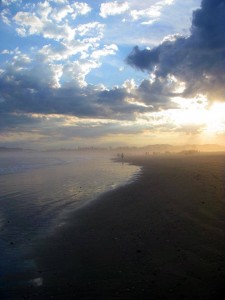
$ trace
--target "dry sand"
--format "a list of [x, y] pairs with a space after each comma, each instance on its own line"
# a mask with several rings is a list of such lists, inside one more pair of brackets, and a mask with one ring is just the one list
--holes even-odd
[[143, 299], [205, 299], [220, 299], [225, 287], [225, 202], [224, 198], [225, 176], [225, 154], [211, 154], [186, 157], [131, 157], [125, 159], [135, 164], [143, 166], [143, 173], [137, 181], [105, 194], [101, 198], [78, 210], [71, 215], [67, 225], [53, 235], [36, 248], [35, 255], [38, 272], [37, 277], [43, 279], [43, 286], [30, 288], [23, 296], [32, 299]]

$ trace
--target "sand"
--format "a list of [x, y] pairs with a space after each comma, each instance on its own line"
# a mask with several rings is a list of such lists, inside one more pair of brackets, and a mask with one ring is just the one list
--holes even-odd
[[224, 197], [225, 177], [225, 154], [199, 155], [192, 156], [144, 157], [125, 157], [131, 163], [143, 166], [143, 172], [135, 182], [105, 194], [98, 199], [72, 213], [69, 217], [66, 225], [35, 247], [33, 255], [37, 266], [37, 278], [30, 287], [23, 291], [22, 297], [32, 299], [159, 299], [220, 299], [222, 294], [225, 290], [225, 201]]

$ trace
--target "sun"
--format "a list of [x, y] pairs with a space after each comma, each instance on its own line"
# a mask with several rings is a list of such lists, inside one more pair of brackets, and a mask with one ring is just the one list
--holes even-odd
[[170, 111], [170, 116], [175, 124], [179, 127], [194, 127], [199, 128], [199, 131], [206, 135], [220, 134], [225, 133], [225, 103], [215, 102], [213, 104], [209, 105], [207, 98], [201, 95], [192, 99], [188, 99], [178, 98], [174, 101], [179, 105], [180, 109]]
[[205, 132], [210, 134], [217, 133], [217, 134], [224, 133], [225, 131], [225, 103], [215, 103], [208, 109], [206, 117], [206, 125]]

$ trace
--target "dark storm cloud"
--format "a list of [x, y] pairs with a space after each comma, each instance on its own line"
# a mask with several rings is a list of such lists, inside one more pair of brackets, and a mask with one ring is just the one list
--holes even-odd
[[170, 78], [156, 78], [156, 79], [153, 83], [149, 80], [143, 80], [139, 87], [137, 89], [137, 97], [142, 101], [147, 104], [153, 106], [153, 110], [156, 111], [160, 109], [176, 108], [175, 107], [177, 106], [170, 101], [170, 97], [176, 96], [179, 94], [171, 92], [175, 89], [176, 85], [175, 82], [171, 80], [168, 79]]
[[130, 120], [134, 118], [134, 113], [137, 112], [143, 112], [148, 111], [147, 109], [142, 106], [141, 107], [131, 104], [125, 100], [131, 98], [135, 98], [139, 99], [136, 89], [133, 93], [129, 93], [126, 89], [127, 88], [121, 88], [117, 87], [110, 90], [105, 90], [99, 93], [98, 96], [98, 103], [102, 106], [104, 106], [104, 109], [110, 111], [116, 115], [118, 115], [120, 119], [130, 119]]
[[134, 67], [135, 67], [142, 70], [143, 71], [147, 69], [148, 70], [153, 70], [153, 69], [159, 62], [159, 56], [160, 52], [158, 48], [155, 48], [151, 50], [152, 51], [146, 49], [142, 50], [140, 50], [138, 46], [135, 46], [131, 53], [130, 54], [127, 58], [127, 63]]
[[33, 128], [37, 128], [36, 127], [41, 121], [42, 120], [32, 118], [31, 116], [20, 115], [7, 113], [1, 113], [0, 118], [0, 132], [5, 132], [5, 131], [9, 132], [12, 131], [12, 132], [23, 128], [23, 132], [25, 130], [29, 131]]
[[111, 90], [97, 90], [92, 86], [81, 88], [75, 85], [66, 85], [59, 88], [53, 88], [46, 83], [41, 82], [31, 75], [29, 76], [23, 76], [25, 75], [20, 73], [11, 75], [8, 71], [0, 75], [0, 94], [1, 98], [0, 107], [0, 113], [30, 113], [53, 114], [57, 114], [72, 115], [80, 117], [89, 118], [130, 119], [134, 117], [134, 112], [142, 112], [146, 109], [141, 106], [133, 105], [127, 102], [126, 99], [129, 95], [125, 88], [115, 88]]
[[198, 93], [202, 93], [207, 94], [209, 98], [223, 99], [225, 94], [225, 25], [225, 0], [203, 0], [200, 9], [194, 11], [193, 16], [190, 37], [177, 37], [173, 40], [164, 42], [158, 46], [150, 50], [145, 49], [141, 50], [136, 46], [127, 58], [127, 63], [136, 68], [145, 71], [154, 72], [158, 78], [166, 78], [167, 74], [172, 74], [186, 83], [186, 88], [184, 92], [184, 96], [192, 96]]

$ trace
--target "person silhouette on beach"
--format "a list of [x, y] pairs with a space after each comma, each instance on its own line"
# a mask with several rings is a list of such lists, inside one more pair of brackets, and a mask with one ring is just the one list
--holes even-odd
[[124, 158], [124, 154], [122, 152], [121, 157], [122, 161]]

